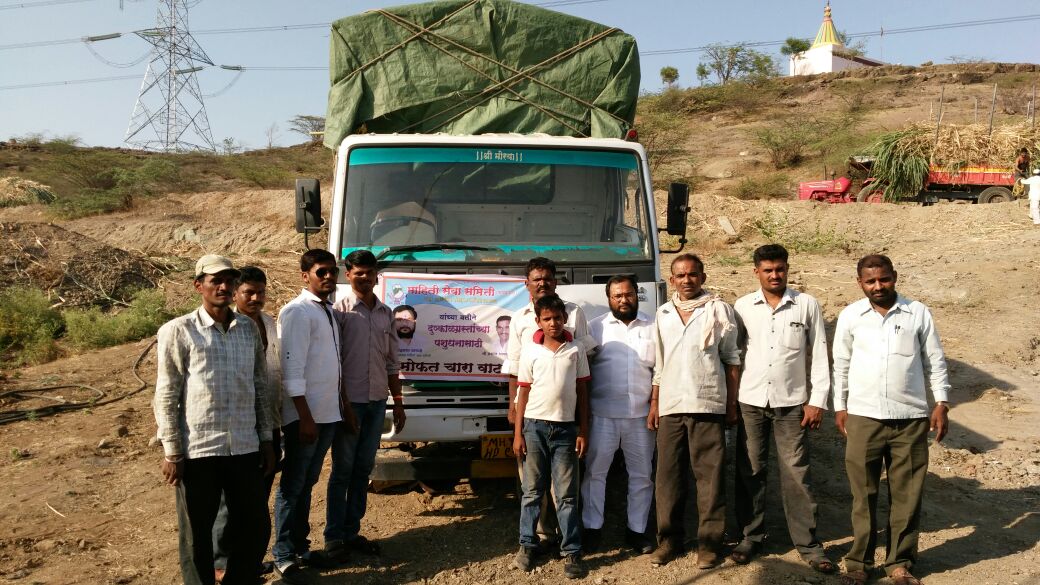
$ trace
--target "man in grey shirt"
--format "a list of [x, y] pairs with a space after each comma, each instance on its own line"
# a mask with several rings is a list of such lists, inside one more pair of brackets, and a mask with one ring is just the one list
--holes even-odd
[[157, 380], [153, 406], [160, 440], [166, 453], [161, 469], [166, 482], [175, 487], [179, 529], [179, 549], [182, 578], [187, 585], [207, 585], [215, 583], [214, 560], [211, 533], [223, 493], [228, 505], [227, 529], [231, 536], [223, 584], [256, 584], [271, 528], [265, 495], [263, 475], [273, 472], [275, 462], [271, 441], [272, 424], [268, 411], [264, 349], [258, 330], [248, 317], [231, 312], [232, 297], [239, 274], [228, 258], [206, 254], [196, 264], [194, 285], [202, 300], [201, 308], [164, 324], [157, 333]]
[[[741, 325], [741, 339], [745, 357], [738, 398], [741, 414], [736, 451], [736, 516], [743, 532], [743, 541], [731, 552], [731, 559], [743, 565], [760, 551], [765, 539], [765, 512], [769, 443], [771, 435], [776, 447], [782, 500], [791, 539], [803, 559], [819, 572], [830, 573], [835, 570], [834, 564], [825, 556], [822, 544], [816, 536], [816, 503], [810, 488], [809, 429], [819, 429], [830, 389], [829, 366], [823, 316], [817, 299], [787, 287], [788, 252], [782, 245], [768, 244], [754, 251], [754, 271], [761, 285], [759, 290], [737, 300], [734, 307]], [[810, 357], [812, 369], [806, 369]]]

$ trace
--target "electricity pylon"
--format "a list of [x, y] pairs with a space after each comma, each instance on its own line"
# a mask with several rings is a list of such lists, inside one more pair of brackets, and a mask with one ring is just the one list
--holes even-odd
[[153, 46], [151, 59], [145, 73], [124, 140], [129, 145], [143, 149], [173, 152], [201, 150], [216, 151], [196, 73], [212, 62], [188, 30], [188, 3], [184, 0], [160, 0], [156, 27], [135, 32], [138, 36]]

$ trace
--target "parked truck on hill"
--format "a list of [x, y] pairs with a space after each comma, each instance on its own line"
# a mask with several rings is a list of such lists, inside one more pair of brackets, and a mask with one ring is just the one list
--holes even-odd
[[639, 81], [638, 56], [634, 40], [620, 30], [524, 4], [502, 0], [455, 0], [374, 11], [333, 22], [330, 89], [325, 144], [337, 151], [329, 219], [321, 219], [317, 180], [297, 182], [297, 229], [306, 233], [328, 227], [328, 248], [342, 258], [357, 248], [372, 250], [381, 262], [380, 296], [390, 307], [411, 306], [417, 314], [415, 334], [400, 350], [407, 426], [397, 430], [388, 416], [383, 441], [410, 443], [466, 443], [473, 447], [451, 457], [380, 456], [374, 478], [391, 480], [510, 475], [516, 473], [510, 450], [507, 381], [499, 335], [501, 324], [529, 301], [523, 285], [525, 263], [533, 256], [547, 256], [557, 263], [560, 296], [581, 306], [590, 319], [607, 311], [604, 284], [613, 274], [635, 275], [644, 312], [652, 312], [665, 298], [659, 230], [686, 239], [687, 186], [674, 183], [669, 190], [666, 228], [658, 228], [647, 155], [632, 131]]
[[[967, 201], [973, 203], [996, 203], [1015, 200], [1013, 194], [1014, 178], [1010, 169], [981, 166], [967, 166], [952, 170], [932, 164], [928, 170], [919, 192], [913, 197], [899, 199], [904, 202], [915, 202], [930, 206], [940, 200], [957, 201]], [[886, 183], [870, 174], [874, 159], [867, 156], [853, 156], [848, 160], [846, 176], [816, 181], [800, 182], [799, 187], [799, 199], [831, 203], [884, 203]]]

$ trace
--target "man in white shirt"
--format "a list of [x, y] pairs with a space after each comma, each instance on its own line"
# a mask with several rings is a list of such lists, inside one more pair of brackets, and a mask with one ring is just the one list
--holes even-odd
[[1030, 213], [1030, 217], [1035, 225], [1040, 225], [1040, 167], [1033, 170], [1031, 177], [1021, 180], [1021, 183], [1028, 187], [1028, 196]]
[[[272, 549], [276, 570], [283, 582], [294, 585], [311, 583], [311, 579], [303, 571], [301, 561], [314, 566], [326, 566], [330, 562], [319, 551], [308, 551], [309, 518], [312, 488], [319, 478], [325, 456], [338, 436], [337, 429], [340, 421], [353, 421], [349, 403], [340, 398], [340, 331], [332, 310], [330, 298], [335, 291], [339, 272], [334, 255], [325, 250], [313, 249], [304, 253], [300, 260], [301, 276], [306, 287], [301, 294], [282, 308], [278, 319], [283, 379], [282, 433], [284, 440], [284, 459], [281, 479], [275, 500], [275, 543]], [[327, 525], [345, 521], [346, 492], [330, 483], [327, 498]]]
[[[886, 471], [890, 504], [888, 517], [885, 571], [895, 585], [912, 585], [920, 583], [910, 572], [917, 557], [921, 503], [928, 464], [927, 432], [935, 430], [937, 443], [946, 435], [949, 385], [942, 346], [930, 312], [922, 303], [907, 299], [896, 292], [897, 274], [889, 257], [874, 254], [863, 257], [857, 264], [857, 280], [867, 297], [846, 307], [838, 317], [834, 341], [834, 405], [837, 429], [847, 438], [845, 462], [852, 496], [853, 543], [845, 558], [846, 572], [843, 583], [864, 584], [873, 565], [877, 531], [876, 507], [882, 470]], [[927, 391], [931, 391], [935, 405], [929, 410]]]
[[[534, 309], [534, 303], [543, 297], [556, 294], [557, 282], [556, 278], [557, 268], [552, 260], [542, 257], [536, 257], [529, 260], [525, 268], [526, 285], [530, 298], [530, 303], [512, 316], [509, 325], [509, 336], [507, 357], [502, 370], [509, 374], [509, 407], [507, 416], [509, 424], [515, 424], [515, 416], [517, 389], [517, 374], [523, 348], [531, 343], [535, 332], [539, 329]], [[595, 341], [588, 335], [588, 324], [583, 310], [573, 303], [564, 301], [567, 315], [565, 327], [577, 346], [585, 351], [588, 358], [595, 352]], [[557, 525], [556, 516], [549, 497], [543, 499], [543, 508], [540, 514], [537, 532], [540, 538], [539, 552], [546, 552], [557, 537]], [[524, 476], [524, 467], [518, 463], [518, 472], [522, 483]]]
[[698, 515], [698, 568], [707, 569], [719, 564], [725, 524], [724, 428], [738, 421], [737, 397], [740, 369], [737, 325], [733, 309], [716, 295], [702, 290], [706, 277], [702, 261], [694, 254], [680, 254], [672, 260], [670, 282], [675, 290], [671, 300], [658, 309], [655, 322], [655, 362], [650, 410], [647, 419], [648, 429], [657, 430], [658, 464], [656, 478], [656, 495], [659, 546], [650, 559], [653, 565], [665, 565], [684, 551], [684, 513], [687, 496], [687, 466], [691, 467], [696, 482]]
[[[810, 488], [809, 429], [819, 429], [829, 393], [830, 383], [825, 327], [821, 309], [815, 297], [787, 288], [788, 252], [782, 245], [768, 244], [754, 251], [754, 272], [760, 283], [760, 290], [738, 299], [734, 305], [741, 327], [741, 344], [744, 351], [744, 366], [739, 389], [739, 406], [741, 414], [736, 451], [736, 515], [744, 537], [730, 555], [736, 563], [745, 564], [760, 551], [765, 539], [765, 512], [770, 434], [776, 446], [783, 506], [791, 539], [803, 559], [819, 572], [830, 573], [835, 570], [816, 535], [816, 503]], [[811, 358], [811, 370], [807, 371], [807, 358]]]
[[618, 447], [623, 451], [628, 480], [626, 545], [640, 554], [649, 554], [654, 548], [645, 535], [648, 514], [653, 497], [652, 466], [656, 436], [646, 426], [651, 390], [651, 381], [655, 357], [652, 320], [639, 311], [638, 284], [632, 275], [619, 275], [609, 279], [605, 285], [610, 312], [592, 320], [589, 325], [590, 333], [599, 347], [591, 364], [592, 378], [590, 395], [591, 419], [586, 471], [581, 490], [583, 506], [583, 549], [588, 552], [593, 551], [601, 538], [607, 476]]

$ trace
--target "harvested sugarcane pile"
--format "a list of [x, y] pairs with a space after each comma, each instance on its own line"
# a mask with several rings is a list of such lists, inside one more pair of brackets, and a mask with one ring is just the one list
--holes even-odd
[[930, 168], [955, 173], [966, 167], [981, 166], [1010, 168], [1020, 148], [1028, 148], [1035, 161], [1040, 154], [1040, 130], [1027, 124], [994, 127], [991, 135], [988, 126], [983, 124], [963, 125], [944, 125], [940, 127], [937, 140], [934, 124], [915, 123], [904, 129], [882, 135], [871, 149], [874, 157], [873, 175], [885, 185], [885, 200], [892, 201], [914, 196], [922, 189]]

